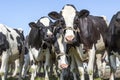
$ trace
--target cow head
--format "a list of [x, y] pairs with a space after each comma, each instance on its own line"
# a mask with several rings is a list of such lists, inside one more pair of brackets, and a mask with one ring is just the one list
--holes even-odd
[[35, 31], [34, 34], [35, 36], [39, 34], [40, 37], [43, 41], [51, 43], [54, 42], [54, 38], [53, 31], [52, 21], [47, 17], [42, 17], [35, 23], [36, 22], [32, 22], [28, 25], [30, 25], [30, 28], [31, 26], [33, 30], [33, 28], [36, 29], [36, 33]]
[[76, 42], [76, 34], [77, 28], [74, 24], [74, 20], [76, 16], [77, 12], [76, 14], [76, 8], [72, 5], [68, 4], [64, 6], [60, 12], [61, 13], [59, 13], [55, 11], [49, 13], [48, 16], [57, 21], [55, 23], [56, 26], [61, 28], [62, 29], [62, 33], [64, 38], [64, 41], [68, 44], [74, 44], [72, 43]]
[[113, 19], [115, 19], [114, 22], [115, 20], [114, 24], [115, 28], [115, 34], [120, 34], [120, 12], [117, 12], [117, 14], [113, 16]]

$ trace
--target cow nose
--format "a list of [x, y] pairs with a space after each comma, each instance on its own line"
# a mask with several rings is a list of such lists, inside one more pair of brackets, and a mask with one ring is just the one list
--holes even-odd
[[45, 37], [52, 38], [53, 36], [53, 34], [49, 34]]
[[74, 36], [70, 35], [71, 36], [67, 36], [65, 37], [66, 41], [71, 42], [74, 40]]

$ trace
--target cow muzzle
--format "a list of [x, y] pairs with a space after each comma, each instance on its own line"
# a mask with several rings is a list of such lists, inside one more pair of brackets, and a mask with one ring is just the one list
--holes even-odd
[[58, 60], [58, 65], [59, 69], [63, 69], [68, 68], [69, 65], [68, 64], [66, 55], [63, 54], [65, 53], [61, 54], [60, 54], [57, 56]]
[[54, 36], [53, 34], [48, 34], [50, 35], [46, 35], [44, 40], [48, 42], [54, 42], [55, 37]]
[[73, 35], [70, 35], [65, 37], [65, 42], [69, 43], [73, 43], [73, 42], [75, 38]]

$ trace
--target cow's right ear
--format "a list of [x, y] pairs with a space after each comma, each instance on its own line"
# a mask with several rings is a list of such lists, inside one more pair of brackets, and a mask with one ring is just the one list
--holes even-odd
[[85, 9], [81, 10], [78, 14], [79, 19], [81, 17], [87, 17], [90, 13], [88, 10]]
[[36, 23], [34, 22], [30, 22], [29, 25], [31, 28], [36, 27], [37, 27]]
[[49, 13], [48, 16], [54, 20], [57, 20], [61, 18], [61, 15], [55, 11], [53, 11]]

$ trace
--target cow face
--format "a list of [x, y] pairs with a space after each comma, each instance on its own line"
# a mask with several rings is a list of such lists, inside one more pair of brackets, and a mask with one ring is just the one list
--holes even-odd
[[37, 23], [38, 27], [39, 25], [41, 29], [40, 30], [41, 35], [43, 36], [43, 40], [47, 42], [54, 42], [53, 28], [52, 24], [53, 24], [51, 20], [47, 17], [43, 17], [39, 19]]
[[43, 41], [50, 42], [54, 42], [54, 38], [53, 31], [52, 22], [49, 18], [45, 17], [41, 17], [37, 22], [38, 23], [32, 22], [29, 24], [33, 31], [32, 33], [31, 31], [32, 35], [34, 33], [34, 36], [33, 35], [32, 38], [34, 37], [34, 39], [36, 35], [36, 37], [39, 36], [39, 39], [40, 37]]
[[63, 33], [64, 39], [65, 42], [69, 44], [71, 44], [75, 42], [76, 40], [76, 36], [75, 38], [76, 34], [75, 36], [76, 30], [76, 29], [74, 25], [74, 21], [76, 14], [76, 10], [74, 6], [69, 4], [68, 4], [64, 6], [60, 13], [58, 13], [54, 11], [48, 14], [49, 16], [50, 17], [55, 20], [57, 21], [55, 23], [57, 27], [61, 27]]

